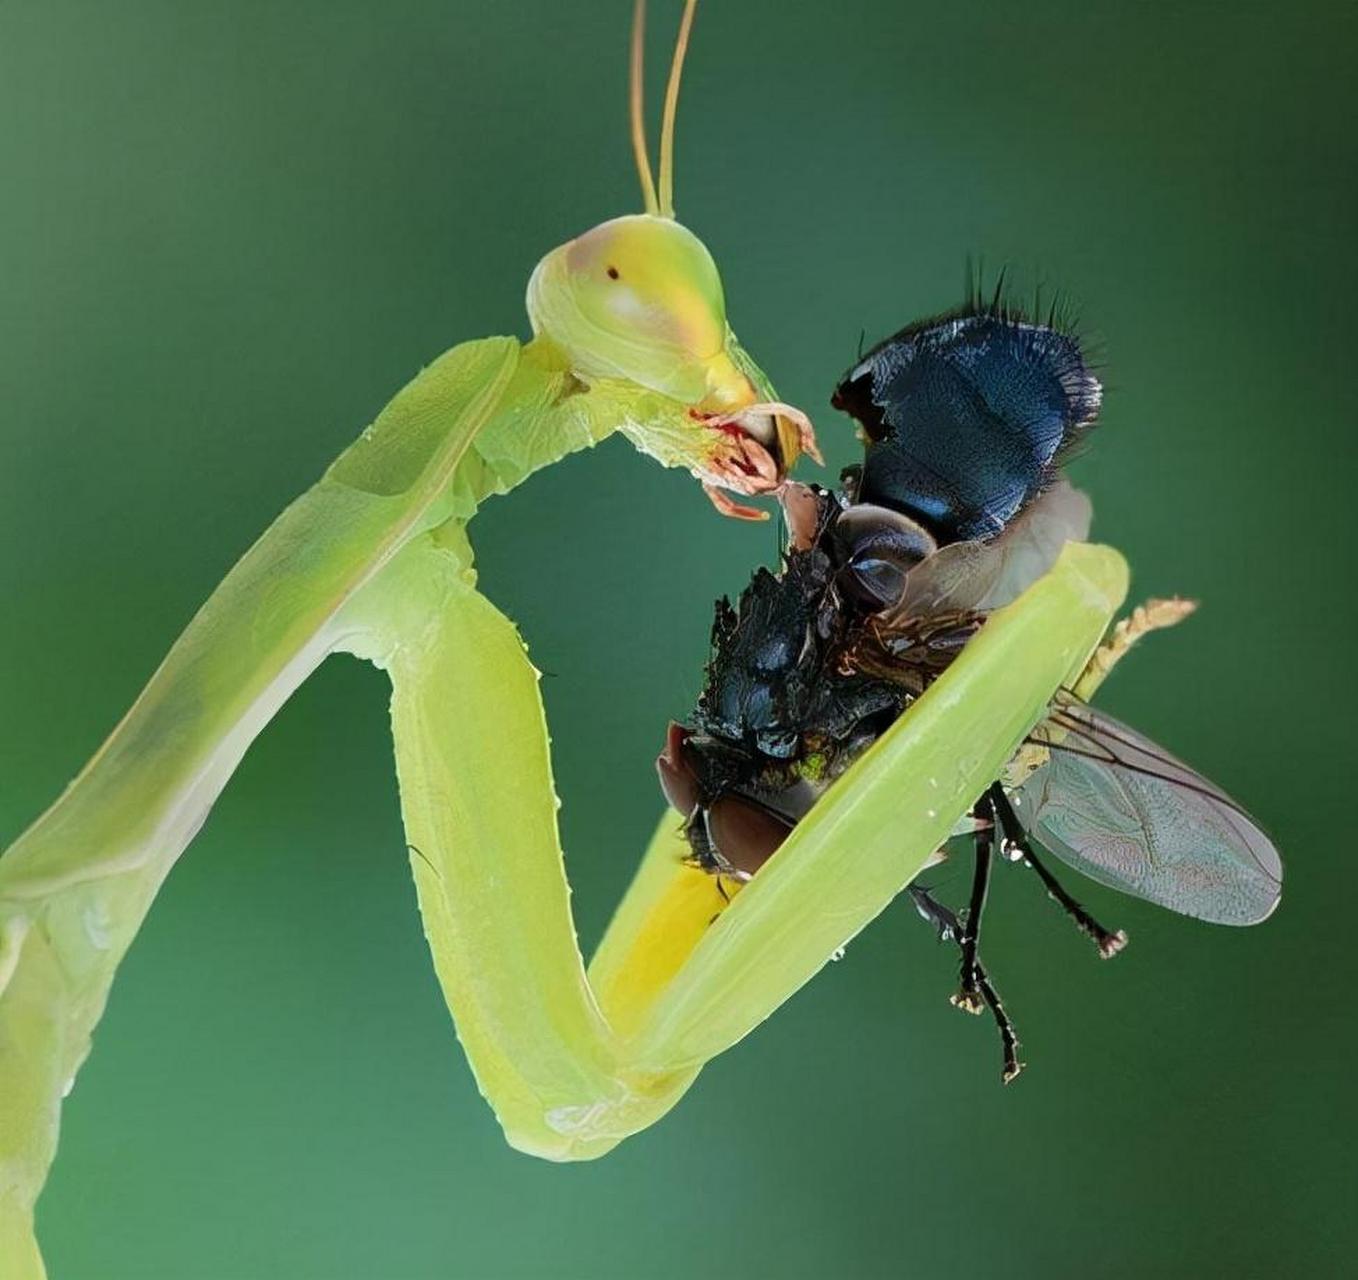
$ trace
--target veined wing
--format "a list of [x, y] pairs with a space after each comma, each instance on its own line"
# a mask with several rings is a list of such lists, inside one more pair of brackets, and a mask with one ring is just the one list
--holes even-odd
[[1022, 783], [1015, 797], [1016, 813], [1034, 840], [1089, 878], [1189, 916], [1215, 923], [1242, 925], [1260, 922], [1273, 912], [1281, 896], [1282, 865], [1277, 850], [1255, 820], [1217, 786], [1131, 728], [1065, 693], [1054, 701], [1050, 717], [1034, 732], [1033, 741], [1049, 748], [1048, 760]]

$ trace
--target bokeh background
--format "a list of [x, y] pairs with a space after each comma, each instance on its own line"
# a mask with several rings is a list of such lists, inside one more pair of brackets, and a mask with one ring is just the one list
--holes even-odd
[[[380, 676], [348, 659], [328, 664], [263, 735], [173, 877], [127, 961], [74, 1096], [39, 1224], [54, 1277], [294, 1280], [461, 1277], [1351, 1275], [1355, 1228], [1352, 915], [1358, 887], [1352, 816], [1354, 575], [1355, 9], [1345, 4], [772, 3], [706, 0], [698, 19], [679, 133], [678, 207], [722, 264], [734, 325], [786, 397], [812, 408], [836, 469], [855, 449], [825, 399], [859, 343], [959, 301], [968, 255], [1068, 294], [1106, 362], [1106, 424], [1076, 476], [1095, 496], [1098, 534], [1130, 554], [1137, 595], [1182, 591], [1205, 601], [1191, 625], [1151, 641], [1107, 688], [1106, 704], [1197, 763], [1258, 811], [1290, 861], [1283, 909], [1259, 930], [1213, 929], [1085, 885], [1092, 906], [1133, 935], [1128, 954], [1103, 966], [1023, 874], [999, 872], [986, 952], [1023, 1035], [1029, 1072], [1002, 1091], [992, 1028], [949, 1009], [955, 961], [899, 906], [766, 1025], [710, 1067], [673, 1115], [598, 1164], [553, 1168], [507, 1149], [462, 1060], [425, 955], [402, 845]], [[98, 745], [197, 605], [251, 540], [422, 363], [456, 340], [525, 329], [521, 290], [537, 256], [570, 234], [637, 204], [624, 130], [626, 2], [10, 0], [0, 8], [0, 843], [16, 835]], [[651, 762], [666, 723], [698, 690], [713, 598], [775, 555], [775, 531], [717, 520], [693, 483], [612, 443], [553, 469], [484, 511], [473, 528], [486, 590], [521, 623], [545, 681], [582, 942], [595, 941], [658, 809]], [[664, 60], [678, 5], [653, 4], [652, 55]]]

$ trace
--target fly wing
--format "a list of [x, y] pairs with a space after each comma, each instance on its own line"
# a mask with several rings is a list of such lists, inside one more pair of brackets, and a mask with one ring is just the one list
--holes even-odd
[[1091, 879], [1189, 916], [1215, 923], [1245, 925], [1262, 921], [1275, 909], [1281, 894], [1282, 865], [1276, 849], [1257, 823], [1217, 786], [1128, 726], [1064, 693], [1054, 703], [1050, 717], [1035, 732], [1033, 740], [1050, 748], [1047, 761], [1024, 781], [1017, 796], [1016, 812], [1029, 834], [1041, 845]]
[[908, 573], [901, 602], [892, 610], [895, 619], [920, 618], [936, 613], [965, 611], [988, 612], [1010, 603], [1053, 566], [1066, 542], [1086, 539], [1092, 511], [1088, 497], [1061, 478], [1033, 502], [996, 539], [987, 542], [966, 541], [947, 544], [925, 558]]
[[880, 613], [855, 638], [843, 656], [849, 666], [903, 686], [916, 694], [952, 661], [991, 611], [1010, 603], [1052, 567], [1066, 543], [1087, 536], [1091, 509], [1088, 498], [1061, 478], [1026, 508], [1000, 537], [988, 542], [970, 540], [948, 544], [929, 554], [906, 573], [900, 601]]

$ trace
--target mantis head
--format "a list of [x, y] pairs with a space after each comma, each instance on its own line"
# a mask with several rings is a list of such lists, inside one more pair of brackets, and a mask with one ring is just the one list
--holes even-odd
[[632, 40], [632, 139], [647, 212], [606, 221], [547, 254], [538, 264], [528, 284], [527, 306], [535, 333], [551, 340], [564, 352], [574, 373], [588, 385], [608, 378], [634, 384], [676, 403], [686, 414], [658, 429], [665, 440], [649, 441], [647, 422], [637, 422], [629, 432], [641, 448], [693, 471], [725, 514], [757, 518], [763, 515], [733, 502], [718, 490], [752, 494], [780, 491], [793, 461], [804, 451], [820, 460], [809, 420], [800, 411], [774, 401], [768, 380], [740, 347], [728, 323], [720, 274], [704, 243], [673, 217], [673, 132], [681, 70], [696, 0], [687, 0], [664, 106], [657, 194], [646, 153], [642, 115], [642, 45], [645, 0], [637, 0]]

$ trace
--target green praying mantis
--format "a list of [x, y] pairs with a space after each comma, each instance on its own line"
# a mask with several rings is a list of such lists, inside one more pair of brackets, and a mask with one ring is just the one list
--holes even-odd
[[56, 1148], [61, 1105], [87, 1053], [118, 967], [162, 883], [260, 730], [330, 653], [367, 658], [390, 678], [392, 736], [412, 874], [435, 969], [478, 1084], [515, 1148], [551, 1160], [593, 1159], [667, 1113], [711, 1057], [738, 1041], [805, 983], [913, 878], [984, 786], [998, 776], [1062, 684], [1100, 679], [1120, 649], [1099, 646], [1126, 591], [1126, 564], [1111, 548], [1070, 544], [1053, 570], [990, 621], [953, 666], [836, 785], [760, 874], [725, 907], [711, 878], [683, 863], [686, 849], [673, 821], [662, 819], [589, 967], [577, 947], [559, 838], [546, 723], [536, 673], [514, 626], [479, 592], [466, 527], [485, 498], [507, 493], [531, 473], [618, 431], [661, 464], [689, 468], [727, 514], [752, 515], [737, 497], [777, 491], [797, 454], [816, 450], [806, 416], [780, 402], [727, 323], [720, 275], [703, 243], [673, 217], [673, 127], [695, 0], [686, 1], [664, 101], [657, 181], [652, 178], [642, 117], [642, 3], [636, 4], [631, 47], [631, 136], [646, 212], [606, 221], [545, 255], [527, 285], [531, 341], [499, 336], [458, 344], [419, 373], [313, 486], [282, 513], [211, 594], [111, 736], [61, 797], [0, 858], [0, 1254], [7, 1276], [42, 1276], [32, 1212]]

